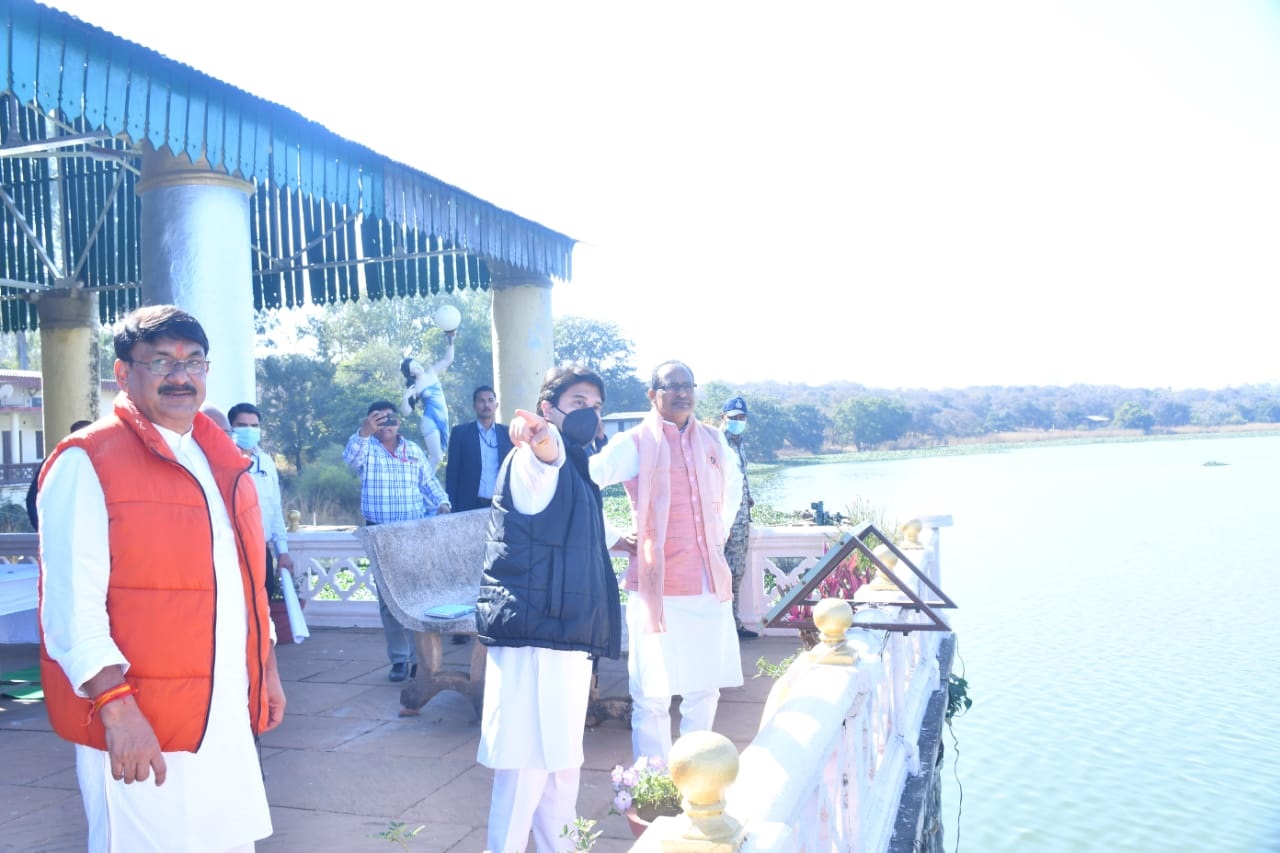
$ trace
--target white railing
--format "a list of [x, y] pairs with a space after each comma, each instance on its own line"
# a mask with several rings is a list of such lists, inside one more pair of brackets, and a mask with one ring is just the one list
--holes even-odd
[[35, 563], [38, 551], [38, 538], [36, 533], [18, 533], [0, 534], [0, 561], [7, 563]]
[[[351, 527], [322, 530], [307, 530], [289, 533], [290, 553], [295, 561], [294, 573], [300, 599], [306, 601], [306, 618], [309, 625], [337, 627], [380, 627], [375, 594], [366, 555]], [[758, 628], [779, 594], [792, 586], [840, 536], [839, 528], [808, 526], [770, 527], [753, 526], [749, 540], [747, 575], [742, 584], [739, 606], [741, 619], [749, 626]], [[37, 546], [36, 534], [0, 534], [0, 558], [8, 562], [34, 562]], [[766, 629], [765, 634], [794, 636], [794, 628]], [[772, 577], [766, 590], [766, 577]]]
[[[724, 814], [742, 826], [741, 853], [780, 853], [784, 851], [845, 851], [879, 853], [888, 848], [907, 776], [933, 770], [921, 764], [919, 741], [922, 723], [932, 695], [942, 687], [937, 653], [947, 633], [934, 631], [893, 632], [857, 627], [844, 636], [850, 653], [835, 656], [852, 662], [819, 661], [830, 649], [821, 645], [810, 655], [799, 656], [771, 690], [757, 735], [741, 754], [737, 778], [724, 796]], [[767, 597], [758, 575], [751, 585], [770, 605], [784, 587], [793, 586], [839, 532], [833, 528], [762, 529], [748, 567], [773, 573], [775, 590]], [[951, 525], [949, 516], [920, 517], [924, 530], [920, 548], [905, 552], [932, 582], [940, 582], [938, 528]], [[660, 850], [664, 839], [677, 839], [689, 826], [683, 819], [660, 819], [633, 850]], [[857, 613], [860, 624], [868, 619], [866, 613], [879, 613], [884, 622], [907, 620], [905, 608], [890, 606]], [[776, 561], [798, 562], [790, 569], [778, 569]]]
[[312, 626], [347, 627], [380, 627], [376, 593], [366, 554], [352, 527], [342, 529], [294, 532], [289, 534], [289, 551], [294, 563], [294, 574], [300, 599], [305, 601], [305, 615], [307, 623]]
[[[294, 572], [300, 598], [306, 601], [305, 615], [309, 624], [338, 627], [380, 627], [376, 596], [365, 553], [351, 528], [327, 530], [302, 531], [289, 534], [290, 552], [295, 564]], [[34, 563], [39, 542], [35, 533], [0, 534], [0, 561], [11, 563]]]
[[765, 616], [783, 592], [791, 588], [840, 539], [841, 531], [838, 527], [802, 526], [768, 527], [752, 525], [748, 548], [746, 574], [742, 580], [739, 597], [739, 615], [746, 626], [768, 635], [795, 636], [795, 628], [762, 629]]
[[[759, 733], [740, 755], [738, 776], [724, 797], [724, 813], [742, 827], [740, 853], [815, 853], [822, 850], [879, 853], [888, 848], [907, 775], [931, 771], [920, 767], [917, 741], [930, 695], [940, 687], [936, 659], [941, 633], [887, 634], [855, 628], [847, 636], [858, 657], [854, 665], [832, 665], [799, 658], [776, 684], [765, 709]], [[657, 851], [688, 828], [680, 818], [660, 819], [632, 849], [638, 851]]]

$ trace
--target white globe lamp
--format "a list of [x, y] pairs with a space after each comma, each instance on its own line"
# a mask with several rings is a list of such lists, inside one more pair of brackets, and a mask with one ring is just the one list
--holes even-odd
[[461, 322], [461, 314], [457, 308], [448, 304], [444, 304], [435, 310], [433, 317], [434, 322], [443, 332], [448, 333], [456, 331]]

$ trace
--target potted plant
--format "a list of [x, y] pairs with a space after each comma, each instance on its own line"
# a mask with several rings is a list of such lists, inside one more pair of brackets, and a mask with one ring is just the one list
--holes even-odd
[[661, 758], [642, 756], [631, 766], [625, 768], [621, 765], [616, 765], [611, 774], [611, 779], [615, 792], [611, 812], [626, 815], [634, 835], [638, 838], [655, 818], [661, 816], [673, 816], [681, 813], [681, 796], [669, 774], [666, 764]]
[[[270, 616], [276, 627], [277, 644], [288, 644], [294, 642], [294, 634], [290, 623], [284, 593], [278, 577], [269, 597]], [[305, 585], [308, 580], [306, 575], [293, 575], [293, 582], [294, 590], [298, 597], [299, 609], [305, 609], [307, 601], [303, 596]]]

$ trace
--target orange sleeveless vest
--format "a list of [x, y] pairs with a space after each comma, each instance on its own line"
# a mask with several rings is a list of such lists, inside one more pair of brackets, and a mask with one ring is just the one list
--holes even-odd
[[[112, 637], [130, 664], [125, 678], [139, 690], [134, 698], [152, 726], [163, 751], [198, 751], [205, 733], [211, 699], [216, 609], [212, 530], [206, 498], [197, 480], [177, 461], [163, 437], [123, 393], [117, 396], [113, 414], [61, 441], [42, 469], [41, 482], [65, 448], [80, 447], [87, 453], [102, 484], [109, 519], [110, 577], [106, 598]], [[248, 623], [245, 652], [250, 688], [247, 699], [254, 733], [259, 732], [269, 716], [263, 682], [270, 647], [268, 602], [265, 591], [265, 544], [256, 489], [246, 472], [247, 461], [221, 431], [203, 414], [196, 414], [193, 434], [208, 460], [231, 519], [236, 536]], [[104, 727], [96, 716], [88, 722], [91, 701], [78, 696], [60, 666], [49, 657], [41, 637], [41, 672], [47, 710], [54, 730], [66, 740], [106, 750]]]

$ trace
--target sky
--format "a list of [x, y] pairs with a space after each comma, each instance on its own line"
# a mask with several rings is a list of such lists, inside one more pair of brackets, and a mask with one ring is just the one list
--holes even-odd
[[49, 0], [51, 5], [300, 113], [342, 135], [576, 239], [573, 280], [554, 284], [552, 310], [614, 323], [633, 341], [640, 374], [669, 357], [686, 361], [702, 381], [852, 382], [883, 388], [1104, 384], [1134, 387], [1222, 387], [1280, 381], [1276, 342], [1280, 248], [1280, 2], [1276, 0], [977, 0], [973, 2], [671, 2], [405, 2], [323, 3]]

